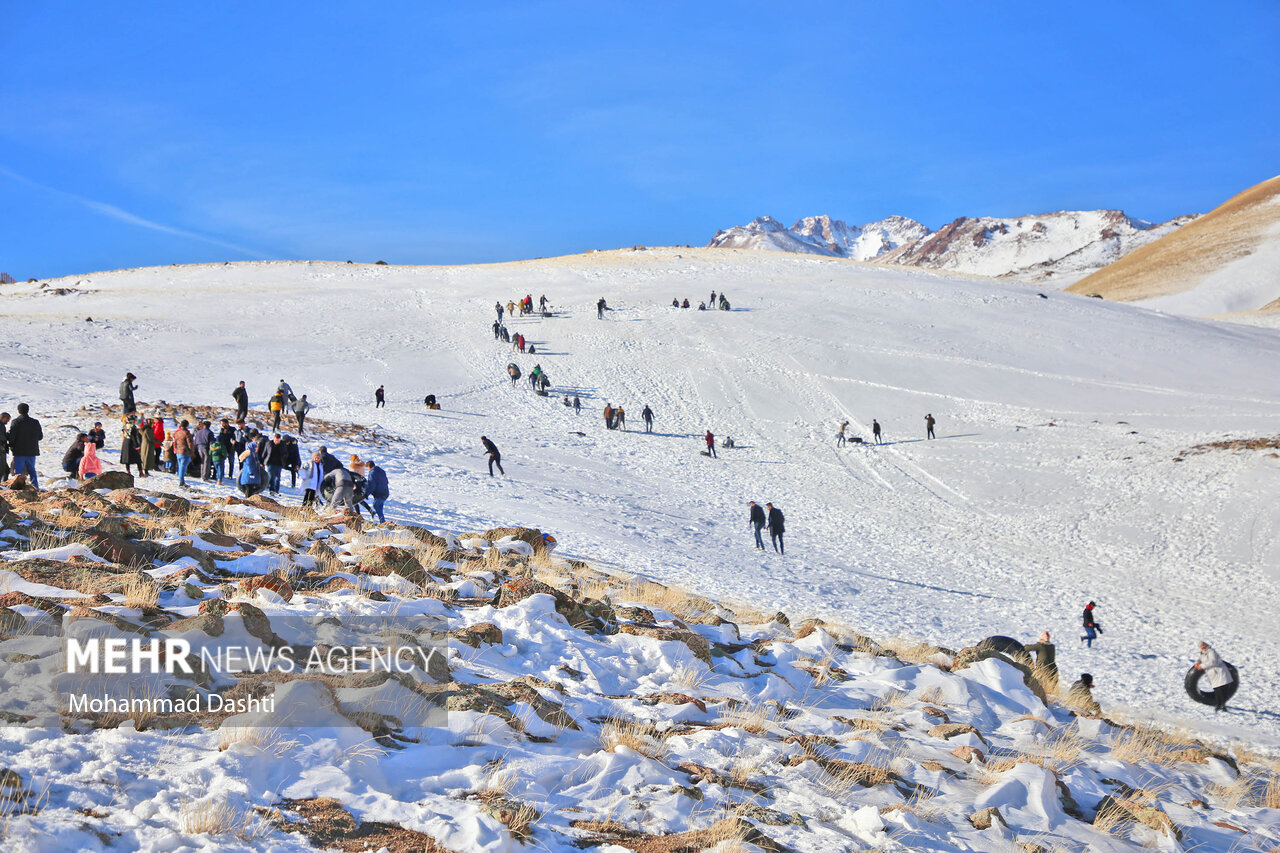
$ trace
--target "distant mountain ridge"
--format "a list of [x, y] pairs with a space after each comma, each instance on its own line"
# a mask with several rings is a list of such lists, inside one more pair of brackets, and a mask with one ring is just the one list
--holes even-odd
[[737, 248], [804, 253], [905, 266], [947, 270], [994, 277], [1009, 277], [1032, 281], [1082, 278], [1197, 218], [1192, 214], [1157, 225], [1130, 217], [1118, 210], [1090, 211], [1064, 211], [1010, 218], [962, 217], [935, 231], [912, 219], [896, 216], [859, 226], [826, 216], [804, 217], [788, 228], [772, 217], [762, 216], [745, 225], [718, 231], [707, 246], [714, 248]]

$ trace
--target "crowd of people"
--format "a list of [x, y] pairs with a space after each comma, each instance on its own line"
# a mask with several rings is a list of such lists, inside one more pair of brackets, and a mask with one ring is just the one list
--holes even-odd
[[[717, 310], [728, 311], [732, 309], [726, 296], [722, 292], [717, 298], [717, 293], [713, 290], [710, 295], [709, 305], [712, 310]], [[691, 306], [690, 300], [686, 298], [682, 301], [678, 298], [673, 298], [672, 303], [672, 308], [689, 309]], [[702, 311], [708, 310], [708, 302], [699, 302], [697, 310]]]
[[[126, 472], [143, 479], [160, 472], [176, 475], [179, 488], [189, 488], [188, 477], [208, 483], [233, 483], [246, 497], [263, 492], [280, 496], [284, 472], [289, 473], [291, 489], [297, 489], [301, 478], [303, 506], [316, 505], [327, 494], [326, 506], [367, 511], [371, 517], [385, 522], [384, 505], [390, 494], [386, 472], [373, 461], [354, 455], [345, 467], [323, 446], [305, 455], [299, 443], [311, 405], [304, 394], [298, 398], [283, 378], [267, 404], [274, 420], [270, 430], [248, 424], [249, 397], [243, 380], [231, 393], [237, 409], [234, 418], [221, 418], [216, 428], [211, 420], [181, 419], [167, 423], [164, 415], [140, 411], [134, 395], [136, 375], [128, 373], [118, 389], [122, 407], [119, 462]], [[28, 403], [17, 405], [17, 418], [0, 412], [0, 483], [22, 473], [31, 487], [40, 489], [36, 466], [44, 436], [39, 420], [31, 416]], [[102, 451], [108, 437], [101, 420], [88, 430], [78, 432], [61, 458], [61, 469], [70, 479], [88, 480], [103, 473]], [[286, 406], [296, 415], [298, 436], [279, 432], [280, 415]], [[376, 405], [385, 405], [385, 391], [381, 386], [376, 393]], [[348, 492], [341, 487], [349, 479], [353, 488]]]

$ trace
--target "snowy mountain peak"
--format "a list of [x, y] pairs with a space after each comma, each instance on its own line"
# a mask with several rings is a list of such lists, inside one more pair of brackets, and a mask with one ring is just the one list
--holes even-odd
[[787, 230], [773, 217], [761, 217], [745, 225], [719, 231], [708, 246], [801, 252], [998, 277], [1015, 277], [1030, 280], [1080, 278], [1190, 221], [1186, 216], [1158, 225], [1127, 216], [1122, 210], [1064, 211], [1008, 218], [960, 217], [934, 232], [917, 221], [897, 215], [856, 227], [827, 215], [803, 217]]

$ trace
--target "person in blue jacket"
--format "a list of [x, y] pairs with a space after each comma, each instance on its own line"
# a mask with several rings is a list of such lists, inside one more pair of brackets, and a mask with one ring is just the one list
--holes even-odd
[[389, 486], [387, 476], [384, 470], [372, 460], [368, 460], [365, 474], [367, 493], [372, 499], [372, 507], [380, 522], [386, 522], [382, 507], [389, 496]]

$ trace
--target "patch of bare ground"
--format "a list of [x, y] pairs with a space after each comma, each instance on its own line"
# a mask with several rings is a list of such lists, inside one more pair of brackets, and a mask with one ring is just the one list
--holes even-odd
[[[354, 853], [372, 850], [387, 851], [391, 853], [452, 853], [427, 834], [393, 824], [380, 822], [360, 822], [336, 800], [329, 798], [315, 798], [304, 800], [286, 800], [280, 809], [273, 809], [267, 814], [271, 823], [284, 831], [301, 834], [319, 848]], [[294, 812], [300, 819], [294, 819], [285, 815], [283, 811]]]
[[[308, 433], [326, 438], [341, 439], [384, 448], [405, 441], [378, 426], [330, 421], [308, 415], [305, 422]], [[149, 416], [159, 415], [175, 421], [188, 420], [193, 424], [200, 420], [208, 420], [215, 425], [223, 418], [235, 423], [236, 410], [222, 407], [157, 401], [153, 403], [138, 403], [139, 412]], [[83, 406], [76, 412], [76, 416], [120, 420], [123, 408], [118, 404], [102, 404], [95, 406]], [[266, 430], [273, 418], [270, 412], [250, 409], [245, 423]], [[291, 432], [296, 421], [290, 412], [281, 421], [282, 432]]]
[[1247, 189], [1198, 219], [1139, 249], [1070, 286], [1068, 292], [1087, 295], [1098, 294], [1109, 300], [1134, 301], [1191, 290], [1206, 276], [1234, 260], [1252, 253], [1273, 225], [1280, 220], [1280, 204], [1274, 203], [1280, 193], [1280, 176]]
[[1234, 453], [1245, 451], [1273, 451], [1270, 456], [1280, 457], [1280, 453], [1274, 451], [1280, 451], [1280, 435], [1270, 437], [1259, 437], [1243, 439], [1227, 439], [1220, 441], [1199, 444], [1181, 451], [1174, 461], [1182, 461], [1188, 457], [1216, 451], [1228, 451]]
[[761, 832], [747, 820], [734, 816], [720, 820], [707, 828], [666, 835], [649, 835], [628, 829], [613, 821], [576, 821], [571, 824], [575, 828], [593, 833], [592, 837], [583, 840], [598, 844], [611, 844], [631, 850], [635, 853], [700, 853], [726, 842], [753, 845], [769, 853], [783, 853], [785, 848]]

